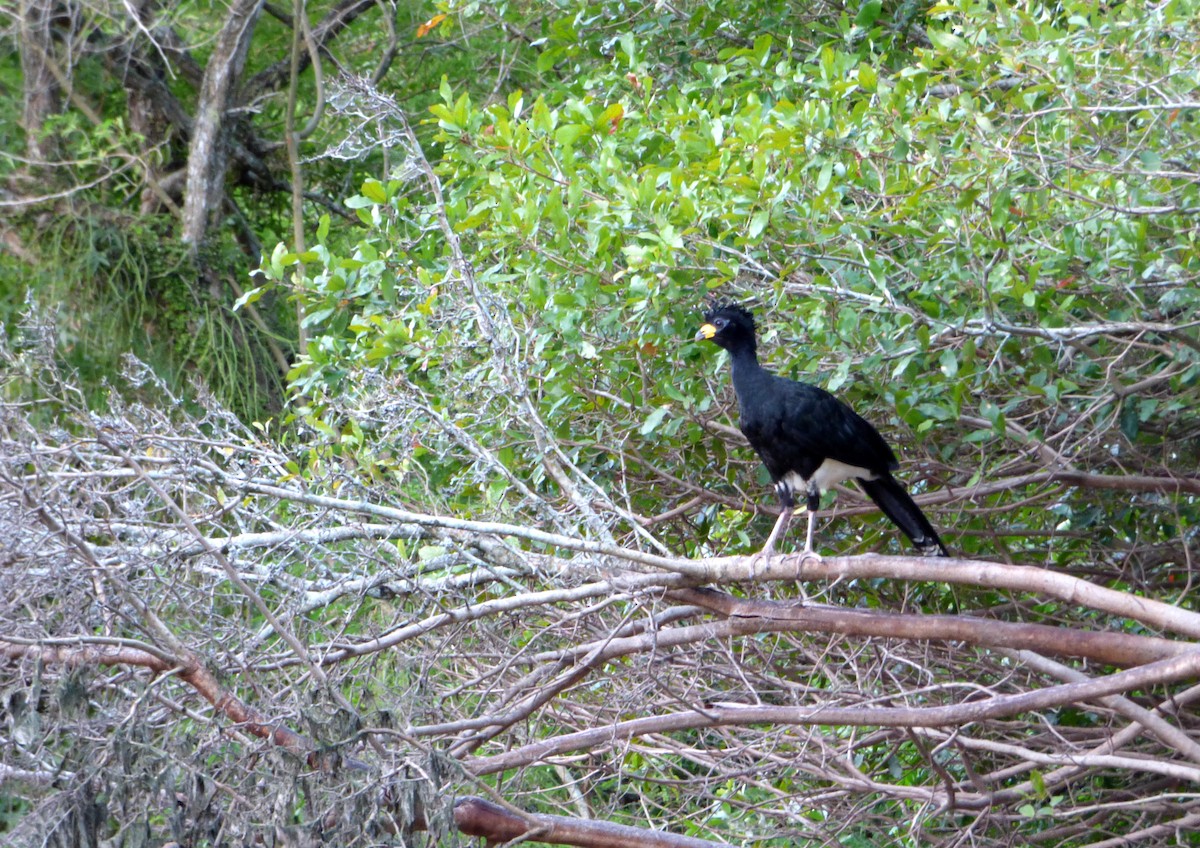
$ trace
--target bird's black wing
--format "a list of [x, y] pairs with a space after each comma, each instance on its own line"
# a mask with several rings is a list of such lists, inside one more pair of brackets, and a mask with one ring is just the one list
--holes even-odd
[[771, 380], [770, 391], [755, 393], [762, 400], [748, 417], [743, 412], [743, 431], [776, 482], [792, 471], [809, 480], [825, 460], [830, 459], [871, 472], [871, 477], [855, 477], [860, 487], [892, 522], [907, 536], [922, 554], [949, 556], [936, 530], [905, 489], [890, 473], [898, 466], [894, 453], [872, 425], [828, 392], [817, 387], [776, 377]]
[[826, 459], [833, 459], [848, 465], [862, 467], [876, 474], [885, 475], [898, 466], [894, 454], [883, 438], [873, 426], [830, 393], [818, 387], [771, 375], [771, 379], [757, 388], [749, 404], [741, 396], [741, 429], [775, 480], [792, 471], [807, 480]]

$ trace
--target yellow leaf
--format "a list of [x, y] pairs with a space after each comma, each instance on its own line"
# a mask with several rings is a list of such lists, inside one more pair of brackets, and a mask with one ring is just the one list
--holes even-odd
[[447, 14], [443, 14], [436, 15], [424, 23], [418, 26], [416, 32], [416, 37], [420, 38], [425, 36], [447, 18]]

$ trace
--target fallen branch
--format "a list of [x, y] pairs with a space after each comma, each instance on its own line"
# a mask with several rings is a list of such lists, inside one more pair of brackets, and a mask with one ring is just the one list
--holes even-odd
[[[1008, 718], [1027, 712], [1044, 710], [1189, 678], [1200, 677], [1200, 650], [1108, 676], [1011, 695], [1000, 695], [954, 705], [931, 707], [800, 707], [721, 703], [681, 712], [639, 718], [546, 739], [494, 755], [466, 759], [463, 766], [474, 775], [483, 776], [537, 763], [568, 753], [604, 749], [639, 736], [705, 728], [762, 724], [803, 726], [816, 725], [867, 727], [930, 727], [959, 726], [989, 719]], [[1200, 783], [1200, 767], [1171, 762], [1147, 760], [1142, 768]]]

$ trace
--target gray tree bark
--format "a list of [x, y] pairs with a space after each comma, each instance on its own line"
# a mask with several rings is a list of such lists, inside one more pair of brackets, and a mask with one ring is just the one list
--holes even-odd
[[46, 118], [57, 110], [59, 102], [59, 88], [51, 67], [51, 44], [50, 29], [52, 5], [48, 0], [22, 0], [19, 14], [20, 36], [20, 63], [24, 82], [22, 122], [25, 130], [27, 158], [44, 162], [48, 157], [41, 131]]
[[225, 117], [234, 98], [235, 84], [241, 75], [254, 26], [262, 7], [262, 0], [234, 0], [225, 23], [216, 40], [213, 53], [204, 74], [190, 147], [183, 214], [182, 239], [195, 251], [203, 244], [210, 220], [219, 210], [223, 199], [228, 150], [222, 142]]

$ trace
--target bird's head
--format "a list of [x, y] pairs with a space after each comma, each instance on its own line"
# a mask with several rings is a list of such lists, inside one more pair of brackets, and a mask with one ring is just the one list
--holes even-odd
[[709, 340], [728, 350], [748, 345], [752, 348], [755, 346], [755, 323], [752, 313], [739, 305], [731, 303], [721, 303], [712, 301], [703, 316], [704, 322], [694, 340]]

